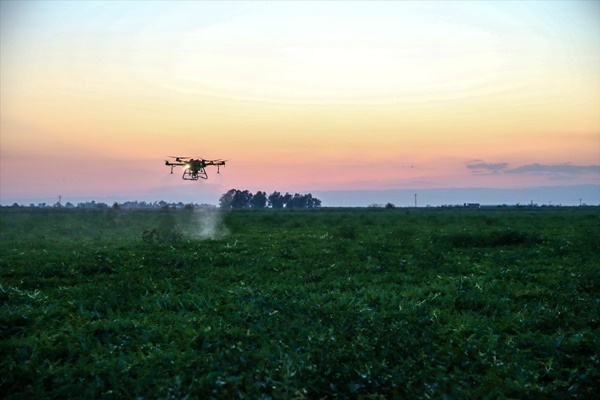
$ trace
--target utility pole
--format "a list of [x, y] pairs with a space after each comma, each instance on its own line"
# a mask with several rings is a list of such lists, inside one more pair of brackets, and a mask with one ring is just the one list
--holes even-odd
[[417, 195], [415, 192], [414, 196], [415, 200], [414, 201], [414, 207], [417, 208]]

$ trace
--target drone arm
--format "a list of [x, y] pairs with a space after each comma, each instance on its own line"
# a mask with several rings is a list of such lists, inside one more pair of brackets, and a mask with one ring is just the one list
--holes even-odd
[[226, 161], [222, 160], [207, 160], [205, 161], [206, 165], [220, 166], [224, 166]]
[[173, 174], [173, 168], [176, 166], [184, 166], [187, 164], [180, 162], [174, 162], [165, 161], [165, 165], [168, 166], [170, 166], [171, 170], [171, 174]]

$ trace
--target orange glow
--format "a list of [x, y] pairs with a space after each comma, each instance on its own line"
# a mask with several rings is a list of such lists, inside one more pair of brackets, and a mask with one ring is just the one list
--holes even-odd
[[[530, 19], [533, 11], [519, 4], [481, 3], [467, 10], [455, 3], [457, 23], [444, 17], [445, 4], [377, 4], [366, 10], [361, 3], [348, 5], [336, 21], [305, 11], [297, 4], [281, 4], [277, 12], [257, 3], [261, 17], [196, 22], [193, 15], [209, 15], [219, 4], [190, 3], [178, 19], [166, 4], [153, 4], [157, 26], [136, 21], [136, 5], [96, 4], [109, 20], [87, 21], [79, 3], [69, 12], [35, 1], [19, 24], [8, 19], [20, 4], [2, 4], [1, 167], [2, 199], [71, 192], [77, 194], [161, 193], [162, 188], [186, 185], [161, 164], [167, 155], [230, 159], [219, 176], [209, 169], [210, 180], [201, 184], [214, 193], [231, 187], [255, 190], [378, 189], [412, 187], [502, 187], [549, 185], [565, 175], [539, 174], [475, 173], [466, 166], [475, 163], [506, 163], [506, 170], [530, 164], [596, 166], [600, 163], [600, 22], [583, 18], [579, 3], [561, 2], [528, 5], [552, 8], [544, 11], [548, 21], [531, 20], [537, 29], [525, 30], [511, 18]], [[568, 180], [573, 183], [600, 184], [599, 173], [585, 172]], [[563, 25], [555, 16], [578, 15], [580, 25]], [[121, 17], [133, 26], [117, 34], [105, 27], [118, 30]], [[182, 25], [162, 21], [166, 13]], [[43, 163], [43, 180], [39, 170], [26, 167]], [[282, 12], [289, 7], [297, 12]]]

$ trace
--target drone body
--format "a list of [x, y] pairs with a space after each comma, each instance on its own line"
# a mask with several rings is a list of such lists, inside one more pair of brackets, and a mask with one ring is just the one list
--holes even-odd
[[170, 158], [174, 158], [175, 162], [165, 161], [165, 165], [170, 166], [172, 175], [174, 166], [182, 166], [185, 168], [181, 179], [195, 181], [199, 179], [209, 179], [205, 167], [208, 166], [217, 166], [217, 173], [219, 173], [220, 166], [225, 166], [226, 160], [208, 160], [201, 158], [179, 157], [169, 156]]

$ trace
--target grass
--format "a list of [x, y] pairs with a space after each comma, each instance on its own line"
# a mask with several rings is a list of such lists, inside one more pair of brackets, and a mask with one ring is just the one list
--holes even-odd
[[600, 241], [600, 210], [594, 208], [499, 210], [419, 210], [391, 209], [282, 211], [273, 210], [194, 213], [189, 210], [48, 210], [3, 208], [0, 212], [0, 393], [3, 398], [134, 398], [143, 399], [228, 398], [274, 399], [331, 398], [591, 398], [599, 391]]

